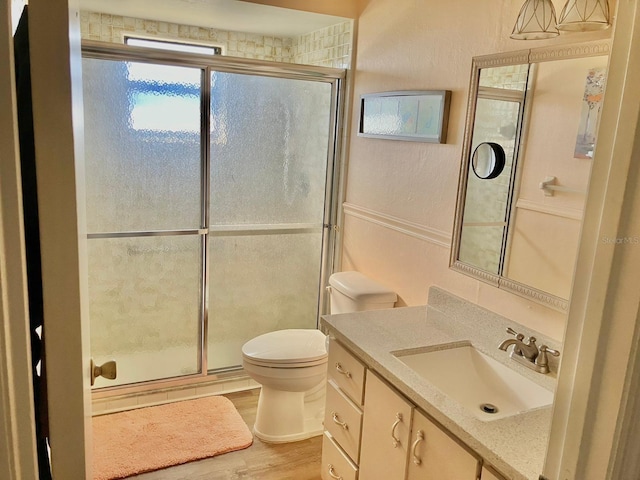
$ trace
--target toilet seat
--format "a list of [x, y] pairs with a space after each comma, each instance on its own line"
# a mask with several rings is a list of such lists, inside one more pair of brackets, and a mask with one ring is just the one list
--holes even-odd
[[327, 353], [325, 343], [326, 336], [317, 329], [287, 329], [267, 333], [254, 338], [243, 345], [242, 352], [244, 361], [253, 365], [275, 368], [304, 368], [323, 364], [327, 362]]
[[283, 363], [279, 363], [264, 361], [256, 360], [249, 357], [243, 355], [243, 359], [245, 363], [257, 366], [272, 368], [278, 368], [282, 369], [289, 368], [305, 368], [325, 364], [327, 363], [327, 357], [318, 360], [307, 362]]

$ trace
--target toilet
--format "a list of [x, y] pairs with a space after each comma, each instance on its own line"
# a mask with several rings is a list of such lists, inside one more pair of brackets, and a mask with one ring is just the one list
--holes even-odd
[[[327, 364], [326, 336], [317, 329], [286, 329], [260, 335], [245, 343], [242, 348], [243, 366], [248, 375], [262, 386], [259, 398], [254, 429], [255, 436], [266, 442], [281, 443], [301, 440], [322, 434], [323, 426]], [[395, 292], [358, 272], [349, 271], [332, 274], [329, 280], [330, 308], [332, 314], [389, 308], [393, 307], [397, 299]]]

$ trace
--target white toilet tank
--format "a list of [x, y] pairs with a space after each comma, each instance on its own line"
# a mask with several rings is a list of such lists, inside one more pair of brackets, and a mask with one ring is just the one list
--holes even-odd
[[347, 271], [332, 274], [329, 279], [330, 305], [331, 314], [355, 312], [360, 311], [393, 308], [398, 296], [394, 291], [356, 271]]

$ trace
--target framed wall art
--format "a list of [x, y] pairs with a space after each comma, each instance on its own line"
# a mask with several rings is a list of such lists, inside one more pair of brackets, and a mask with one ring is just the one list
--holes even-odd
[[360, 118], [358, 136], [373, 138], [379, 138], [408, 141], [438, 143], [446, 143], [446, 138], [451, 91], [445, 90], [438, 91], [398, 91], [368, 94], [361, 95], [360, 104]]
[[606, 79], [606, 68], [591, 68], [587, 74], [578, 134], [575, 149], [574, 158], [582, 158], [589, 159], [593, 158], [596, 139], [596, 134], [599, 122], [604, 94]]

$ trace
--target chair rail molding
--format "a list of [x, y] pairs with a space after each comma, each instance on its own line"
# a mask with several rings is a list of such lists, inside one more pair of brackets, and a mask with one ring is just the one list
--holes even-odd
[[361, 219], [415, 238], [446, 248], [450, 248], [451, 244], [451, 235], [447, 232], [432, 228], [413, 222], [391, 215], [371, 209], [346, 202], [343, 202], [343, 208], [344, 214], [350, 216]]

